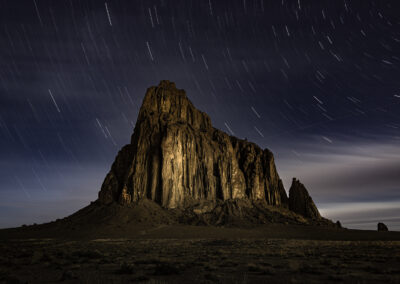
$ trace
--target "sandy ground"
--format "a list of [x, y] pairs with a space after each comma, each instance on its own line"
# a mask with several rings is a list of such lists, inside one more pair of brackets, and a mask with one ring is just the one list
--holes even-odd
[[174, 226], [136, 227], [130, 231], [122, 231], [116, 228], [112, 231], [87, 233], [80, 238], [78, 233], [69, 235], [64, 232], [64, 236], [47, 233], [52, 238], [38, 237], [40, 230], [24, 229], [22, 234], [12, 230], [0, 230], [0, 283], [128, 283], [132, 282], [155, 283], [343, 283], [400, 283], [400, 233], [333, 229], [299, 226], [271, 225], [252, 228], [231, 228], [188, 226]]

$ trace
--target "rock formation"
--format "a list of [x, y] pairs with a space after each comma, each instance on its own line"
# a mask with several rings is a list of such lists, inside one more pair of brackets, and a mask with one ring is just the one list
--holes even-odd
[[300, 181], [295, 178], [293, 178], [292, 184], [289, 193], [289, 208], [290, 210], [307, 218], [316, 219], [320, 219], [321, 216], [311, 197], [305, 187]]
[[377, 226], [377, 230], [380, 231], [389, 231], [387, 226], [383, 223], [378, 223]]
[[[114, 203], [122, 205], [135, 204], [142, 200], [150, 200], [167, 209], [191, 210], [187, 216], [208, 214], [204, 222], [215, 219], [215, 214], [221, 217], [213, 223], [219, 223], [227, 214], [241, 216], [243, 212], [262, 212], [256, 206], [271, 206], [289, 211], [288, 207], [295, 212], [309, 218], [319, 219], [320, 215], [306, 189], [299, 182], [292, 185], [290, 199], [287, 195], [276, 169], [273, 154], [267, 149], [262, 149], [255, 144], [229, 135], [213, 127], [207, 114], [196, 109], [187, 97], [184, 90], [177, 89], [174, 83], [162, 80], [159, 85], [148, 89], [142, 103], [130, 143], [121, 149], [103, 183], [99, 194], [98, 203], [104, 205]], [[249, 208], [243, 211], [242, 206]]]
[[287, 197], [281, 181], [276, 170], [273, 154], [267, 149], [263, 150], [255, 144], [231, 136], [213, 127], [208, 115], [196, 109], [187, 97], [184, 90], [177, 89], [174, 83], [167, 81], [161, 81], [159, 85], [148, 89], [142, 104], [130, 144], [121, 149], [110, 171], [106, 177], [99, 194], [99, 201], [106, 204], [115, 201], [121, 204], [128, 204], [146, 198], [153, 200], [166, 208], [182, 207], [194, 200], [239, 199], [247, 198], [253, 200], [266, 200], [267, 204], [279, 206], [287, 206]]

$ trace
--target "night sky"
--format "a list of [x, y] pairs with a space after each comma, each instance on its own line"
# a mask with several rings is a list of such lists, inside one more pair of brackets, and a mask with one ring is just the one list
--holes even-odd
[[288, 191], [293, 176], [305, 184], [323, 215], [351, 228], [376, 229], [377, 221], [383, 221], [392, 229], [400, 230], [400, 11], [397, 0], [321, 1], [289, 0], [181, 0], [135, 1], [43, 0], [17, 1], [1, 0], [0, 8], [0, 227], [47, 222], [70, 214], [95, 200], [103, 180], [120, 148], [129, 142], [146, 89], [164, 79], [174, 81], [178, 88], [185, 89], [189, 98], [197, 108], [208, 113], [215, 127], [241, 138], [245, 138], [273, 151], [279, 173]]

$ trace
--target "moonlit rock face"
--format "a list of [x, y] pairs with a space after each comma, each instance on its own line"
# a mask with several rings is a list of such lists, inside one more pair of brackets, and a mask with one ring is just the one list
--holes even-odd
[[175, 84], [168, 81], [161, 81], [159, 85], [148, 89], [142, 104], [130, 144], [125, 146], [121, 149], [103, 183], [99, 196], [99, 201], [104, 204], [115, 202], [122, 204], [129, 204], [145, 198], [150, 199], [167, 208], [184, 207], [194, 201], [207, 200], [221, 200], [238, 199], [265, 200], [267, 204], [287, 207], [288, 199], [275, 167], [273, 155], [268, 149], [263, 150], [255, 144], [234, 137], [212, 127], [210, 118], [207, 114], [196, 109], [187, 97], [184, 90], [176, 89]]

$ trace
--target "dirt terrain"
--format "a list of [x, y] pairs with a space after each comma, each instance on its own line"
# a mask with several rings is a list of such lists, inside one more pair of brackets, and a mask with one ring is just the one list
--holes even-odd
[[342, 283], [400, 283], [400, 233], [351, 230], [311, 226], [273, 224], [242, 228], [235, 228], [175, 225], [141, 226], [137, 225], [129, 228], [110, 227], [106, 230], [96, 231], [92, 229], [80, 232], [45, 231], [42, 226], [30, 226], [25, 228], [0, 230], [0, 282], [5, 283], [105, 283], [137, 282], [148, 283]]

